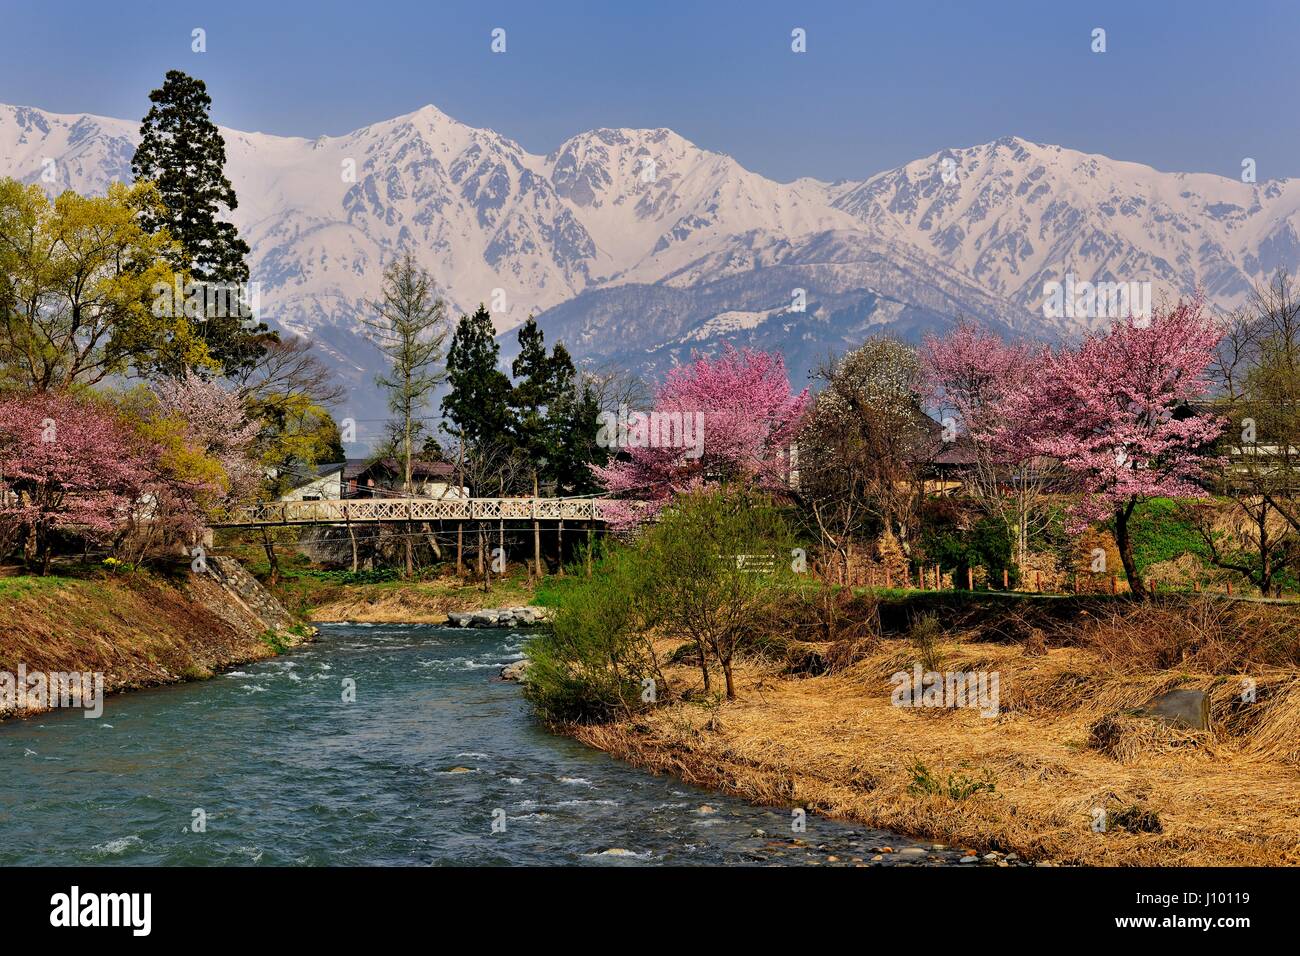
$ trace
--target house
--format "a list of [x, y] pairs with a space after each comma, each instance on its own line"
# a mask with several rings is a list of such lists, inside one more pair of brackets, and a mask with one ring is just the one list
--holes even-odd
[[337, 500], [343, 497], [343, 489], [345, 462], [336, 462], [300, 469], [294, 476], [298, 484], [280, 497], [280, 501]]
[[[404, 463], [394, 458], [384, 458], [371, 461], [349, 461], [343, 473], [344, 497], [394, 497], [403, 494]], [[454, 498], [469, 497], [469, 489], [456, 484], [455, 465], [445, 462], [413, 461], [411, 496], [427, 498]]]

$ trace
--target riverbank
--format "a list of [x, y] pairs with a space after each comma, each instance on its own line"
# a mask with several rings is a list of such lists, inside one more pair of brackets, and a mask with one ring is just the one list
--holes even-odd
[[[667, 668], [667, 702], [622, 721], [564, 728], [578, 740], [642, 767], [768, 805], [811, 811], [972, 850], [1067, 865], [1295, 865], [1300, 854], [1300, 670], [1280, 666], [1206, 667], [1209, 623], [1171, 618], [1163, 622], [1166, 650], [1185, 644], [1164, 666], [1149, 666], [1138, 653], [1113, 654], [1122, 632], [1098, 633], [1117, 622], [1092, 620], [1021, 638], [990, 640], [993, 628], [952, 632], [922, 646], [903, 636], [886, 636], [836, 650], [834, 643], [807, 644], [798, 665], [754, 655], [737, 666], [738, 700], [727, 702], [703, 694], [698, 667], [683, 659]], [[997, 675], [1000, 698], [985, 717], [975, 708], [897, 706], [895, 672], [911, 672], [920, 657], [938, 672]], [[1211, 730], [1176, 729], [1132, 712], [1173, 687], [1207, 692]], [[808, 674], [808, 656], [841, 662], [832, 673]], [[1158, 640], [1160, 620], [1129, 622], [1129, 636], [1148, 630]], [[1294, 643], [1293, 620], [1272, 635]], [[664, 660], [680, 647], [667, 641], [659, 647]], [[1231, 635], [1232, 620], [1216, 624]]]
[[[235, 666], [271, 657], [310, 638], [315, 628], [296, 620], [239, 565], [231, 559], [211, 558], [206, 573], [194, 573], [186, 561], [169, 570], [124, 570], [79, 566], [63, 568], [49, 576], [14, 575], [0, 578], [0, 606], [6, 625], [0, 632], [0, 673], [55, 674], [73, 673], [102, 674], [104, 694], [205, 678]], [[29, 715], [50, 709], [33, 696], [18, 713]], [[14, 714], [0, 706], [0, 718]]]
[[284, 605], [305, 619], [318, 623], [335, 622], [373, 623], [446, 624], [450, 614], [546, 603], [563, 585], [560, 577], [546, 577], [538, 588], [521, 567], [494, 579], [486, 590], [481, 582], [447, 573], [416, 581], [401, 580], [395, 571], [349, 573], [313, 568], [306, 559], [296, 555], [281, 560], [281, 572], [274, 584], [269, 584], [269, 571], [264, 562], [252, 559], [245, 562], [250, 569]]

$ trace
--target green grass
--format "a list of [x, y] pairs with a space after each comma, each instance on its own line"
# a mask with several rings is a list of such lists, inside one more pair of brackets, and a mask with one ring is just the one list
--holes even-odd
[[1193, 524], [1179, 517], [1179, 502], [1168, 498], [1154, 498], [1138, 504], [1129, 522], [1130, 534], [1133, 544], [1134, 561], [1140, 572], [1144, 572], [1153, 564], [1174, 560], [1186, 554], [1193, 554], [1204, 563], [1208, 563], [1208, 551], [1203, 540]]
[[991, 772], [986, 769], [979, 780], [963, 774], [950, 773], [945, 781], [938, 778], [922, 763], [918, 760], [909, 768], [913, 778], [907, 790], [914, 796], [943, 796], [955, 801], [960, 801], [981, 792], [995, 793], [996, 789]]
[[531, 603], [536, 606], [549, 607], [556, 607], [561, 605], [566, 594], [585, 579], [584, 575], [571, 573], [564, 577], [550, 576], [543, 579], [536, 587], [531, 597]]
[[61, 575], [40, 576], [36, 575], [19, 575], [0, 578], [0, 600], [19, 600], [34, 594], [65, 587], [76, 583], [75, 579]]
[[259, 636], [259, 640], [278, 655], [283, 653], [289, 649], [290, 645], [285, 636], [274, 630], [266, 630]]

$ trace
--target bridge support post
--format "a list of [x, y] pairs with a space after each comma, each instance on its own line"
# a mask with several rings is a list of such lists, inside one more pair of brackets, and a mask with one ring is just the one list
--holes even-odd
[[531, 504], [531, 509], [533, 522], [534, 542], [534, 559], [536, 575], [539, 581], [544, 574], [542, 562], [540, 532], [540, 524], [537, 513], [538, 489], [537, 472], [533, 472], [533, 479], [534, 492]]
[[587, 544], [586, 567], [586, 576], [591, 578], [593, 571], [593, 554], [594, 520], [589, 519], [587, 523]]
[[351, 506], [345, 503], [344, 508], [345, 521], [350, 541], [351, 553], [351, 569], [353, 574], [356, 574], [358, 570], [358, 551], [354, 528], [353, 527], [350, 518]]
[[463, 550], [464, 546], [463, 535], [463, 521], [457, 520], [457, 539], [456, 560], [457, 574], [460, 578], [464, 576], [464, 571]]
[[563, 518], [559, 518], [557, 526], [557, 551], [558, 573], [562, 577], [564, 574], [564, 562], [563, 539], [564, 523]]

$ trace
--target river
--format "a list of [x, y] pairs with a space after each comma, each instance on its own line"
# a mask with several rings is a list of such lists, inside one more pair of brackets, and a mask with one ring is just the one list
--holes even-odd
[[[807, 816], [805, 832], [793, 832], [791, 811], [759, 807], [641, 771], [536, 725], [516, 685], [496, 679], [501, 666], [520, 657], [525, 634], [507, 631], [455, 630], [423, 625], [322, 625], [319, 640], [278, 657], [197, 682], [110, 696], [99, 720], [68, 710], [0, 726], [0, 865], [220, 865], [853, 864], [870, 861], [878, 849], [927, 846], [902, 837]], [[953, 863], [954, 852], [927, 849], [885, 856], [885, 862]], [[355, 681], [355, 703], [343, 700], [348, 680]]]

